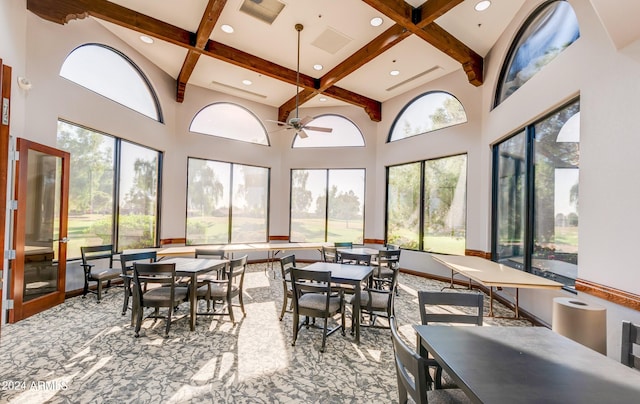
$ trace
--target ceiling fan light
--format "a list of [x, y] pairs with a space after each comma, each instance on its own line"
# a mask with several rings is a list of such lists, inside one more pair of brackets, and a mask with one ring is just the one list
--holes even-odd
[[489, 8], [491, 4], [491, 1], [487, 0], [484, 0], [477, 2], [474, 8], [475, 10], [480, 12], [485, 10]]
[[397, 70], [391, 70], [389, 74], [392, 76], [397, 76], [401, 73]]
[[147, 44], [151, 44], [155, 42], [154, 41], [153, 38], [150, 37], [145, 35], [141, 35], [139, 38], [141, 41]]
[[323, 65], [319, 64], [315, 64], [313, 67], [314, 70], [319, 71], [323, 69]]
[[378, 26], [382, 25], [383, 21], [384, 20], [380, 17], [375, 17], [370, 20], [370, 25], [374, 27], [378, 27]]
[[234, 28], [231, 26], [227, 24], [223, 24], [221, 27], [221, 29], [223, 32], [228, 33], [230, 34], [234, 32]]
[[243, 84], [248, 86], [251, 85], [252, 85], [252, 81], [247, 79], [246, 79], [242, 80], [242, 82]]

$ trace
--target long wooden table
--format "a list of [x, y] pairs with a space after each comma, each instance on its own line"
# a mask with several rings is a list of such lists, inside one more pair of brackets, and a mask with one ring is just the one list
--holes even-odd
[[473, 327], [426, 325], [414, 325], [420, 343], [436, 360], [472, 401], [480, 403], [627, 403], [638, 402], [640, 398], [640, 372], [622, 364], [574, 341], [543, 327]]
[[548, 289], [560, 289], [564, 286], [561, 283], [491, 261], [480, 257], [470, 256], [463, 256], [432, 254], [433, 259], [449, 268], [452, 272], [451, 281], [453, 287], [453, 277], [454, 273], [460, 274], [489, 288], [490, 296], [490, 310], [488, 316], [494, 316], [493, 309], [493, 288], [515, 288], [515, 301], [514, 306], [515, 318], [519, 318], [519, 288]]
[[272, 258], [282, 251], [291, 250], [321, 250], [323, 246], [333, 245], [329, 243], [250, 243], [248, 244], [200, 245], [194, 246], [187, 246], [169, 247], [161, 249], [157, 251], [157, 257], [164, 257], [193, 255], [196, 248], [209, 249], [221, 249], [228, 253], [247, 252], [269, 252], [269, 258]]

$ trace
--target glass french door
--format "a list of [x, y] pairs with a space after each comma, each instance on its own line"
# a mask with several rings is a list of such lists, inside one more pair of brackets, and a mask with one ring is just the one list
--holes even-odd
[[66, 252], [69, 170], [70, 156], [67, 152], [19, 138], [16, 147], [19, 156], [16, 166], [15, 197], [17, 201], [17, 208], [14, 213], [13, 246], [16, 258], [11, 261], [10, 290], [10, 298], [13, 302], [13, 308], [9, 312], [9, 322], [15, 322], [47, 309], [63, 302], [65, 294]]

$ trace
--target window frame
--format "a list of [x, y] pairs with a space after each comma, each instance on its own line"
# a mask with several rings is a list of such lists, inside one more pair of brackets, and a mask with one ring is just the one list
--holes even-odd
[[[244, 106], [239, 104], [227, 101], [217, 101], [206, 105], [198, 110], [193, 116], [188, 127], [188, 131], [191, 133], [208, 136], [220, 139], [224, 139], [232, 141], [235, 141], [269, 147], [271, 147], [269, 133], [261, 119], [252, 111]], [[197, 117], [207, 109], [219, 105], [229, 105], [240, 109], [252, 116], [262, 129], [267, 143], [261, 143], [253, 142], [241, 139], [217, 135], [215, 134], [192, 130], [193, 124]]]
[[[296, 146], [296, 142], [301, 138], [297, 133], [293, 138], [291, 148], [294, 149], [307, 149], [336, 148], [340, 147], [347, 148], [366, 147], [366, 140], [361, 130], [357, 124], [350, 119], [342, 115], [334, 113], [326, 113], [324, 114], [316, 115], [307, 125], [316, 126], [312, 123], [317, 119], [328, 116], [332, 116], [343, 119], [352, 125], [358, 132], [362, 141], [362, 145], [335, 145], [313, 146]], [[336, 133], [330, 133], [329, 136], [333, 135], [336, 136]]]

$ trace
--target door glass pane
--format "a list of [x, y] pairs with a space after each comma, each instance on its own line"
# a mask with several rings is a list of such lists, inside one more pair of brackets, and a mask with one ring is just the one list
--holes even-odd
[[68, 226], [69, 243], [67, 245], [67, 257], [71, 259], [80, 257], [80, 246], [111, 244], [113, 232], [113, 195], [115, 138], [59, 120], [57, 144], [59, 148], [70, 153], [69, 207]]
[[498, 262], [522, 268], [524, 252], [525, 216], [525, 202], [526, 180], [525, 159], [526, 133], [523, 131], [498, 145], [497, 192], [497, 249], [496, 253]]
[[159, 152], [124, 141], [122, 141], [120, 184], [118, 228], [118, 250], [152, 247], [156, 245], [156, 235], [158, 187]]
[[291, 225], [290, 240], [297, 242], [325, 242], [326, 197], [327, 181], [327, 170], [291, 170]]
[[387, 242], [391, 244], [395, 244], [407, 249], [419, 249], [420, 219], [420, 190], [421, 168], [420, 163], [413, 163], [388, 168], [387, 209]]
[[579, 168], [579, 103], [575, 102], [562, 110], [535, 125], [535, 203], [534, 240], [532, 260], [532, 270], [537, 273], [571, 285], [577, 276], [578, 240], [578, 190]]
[[269, 169], [266, 168], [234, 164], [233, 169], [232, 227], [231, 238], [231, 243], [240, 243], [263, 242], [267, 241], [268, 217], [267, 213], [268, 201]]
[[58, 273], [57, 257], [59, 236], [62, 159], [33, 150], [28, 150], [28, 167], [25, 234], [24, 292], [23, 302], [57, 291]]
[[466, 155], [448, 157], [425, 161], [424, 198], [424, 239], [423, 250], [432, 252], [463, 255], [465, 251], [466, 213]]
[[362, 244], [364, 232], [364, 207], [365, 169], [336, 169], [329, 172], [328, 197], [329, 195], [327, 230], [327, 241], [350, 241], [356, 244]]
[[229, 242], [229, 197], [231, 177], [231, 165], [226, 163], [190, 158], [188, 164], [187, 215], [187, 230], [186, 235], [188, 244], [225, 244]]

